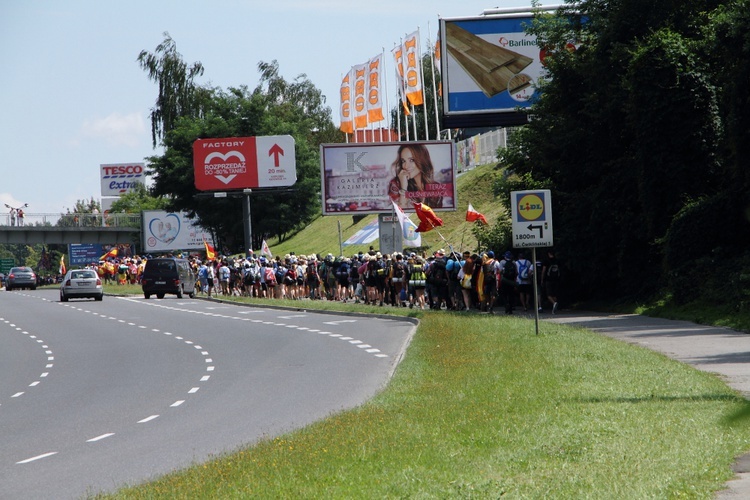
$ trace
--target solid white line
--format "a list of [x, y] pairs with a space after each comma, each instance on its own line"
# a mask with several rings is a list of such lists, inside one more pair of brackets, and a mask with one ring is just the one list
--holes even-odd
[[151, 416], [150, 416], [137, 422], [138, 423], [146, 423], [159, 417], [159, 415], [153, 415]]
[[92, 438], [86, 441], [90, 443], [98, 441], [112, 436], [116, 434], [114, 433], [108, 433]]
[[18, 464], [25, 464], [41, 459], [57, 454], [59, 452], [52, 452], [40, 455], [24, 460], [15, 463]]

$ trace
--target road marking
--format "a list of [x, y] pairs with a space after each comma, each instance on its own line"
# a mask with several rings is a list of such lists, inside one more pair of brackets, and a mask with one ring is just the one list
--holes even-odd
[[51, 452], [44, 454], [40, 455], [24, 460], [15, 463], [18, 464], [25, 464], [51, 456], [56, 454], [59, 452]]
[[169, 406], [172, 407], [177, 407], [181, 405], [186, 401], [184, 400], [179, 400], [177, 401], [171, 405]]
[[90, 443], [99, 441], [115, 435], [115, 433], [107, 433], [90, 439], [86, 441]]
[[210, 376], [208, 375], [203, 376], [200, 380], [202, 382], [208, 381], [210, 378]]
[[159, 417], [159, 415], [154, 415], [150, 416], [137, 422], [138, 423], [146, 423], [155, 419]]
[[29, 387], [33, 387], [39, 384], [41, 382], [39, 381], [34, 381], [36, 382], [32, 382], [29, 386]]
[[279, 319], [290, 319], [295, 318], [306, 317], [306, 315], [302, 314], [298, 314], [296, 315], [278, 316]]
[[200, 388], [198, 387], [192, 387], [188, 392], [189, 394], [193, 394], [197, 392]]
[[19, 392], [11, 396], [11, 398], [15, 398], [19, 397], [25, 393], [23, 392]]
[[333, 325], [339, 325], [343, 323], [353, 323], [357, 321], [358, 320], [336, 320], [338, 321], [324, 322], [324, 324]]

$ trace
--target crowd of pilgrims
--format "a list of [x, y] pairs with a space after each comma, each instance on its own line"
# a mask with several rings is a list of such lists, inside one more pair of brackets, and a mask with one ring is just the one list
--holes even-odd
[[[422, 309], [475, 310], [493, 313], [496, 307], [503, 306], [509, 315], [517, 307], [526, 311], [533, 310], [533, 279], [537, 280], [540, 311], [543, 305], [557, 313], [557, 284], [559, 276], [557, 262], [552, 251], [534, 267], [521, 251], [516, 257], [510, 250], [497, 259], [491, 250], [480, 254], [468, 252], [447, 254], [442, 248], [431, 255], [411, 253], [382, 254], [374, 250], [346, 257], [289, 254], [272, 258], [252, 253], [245, 257], [222, 256], [208, 261], [195, 255], [188, 258], [197, 277], [196, 292], [208, 296], [244, 296], [275, 299], [306, 300], [325, 300]], [[97, 268], [105, 282], [138, 284], [147, 258], [136, 257], [102, 262]]]

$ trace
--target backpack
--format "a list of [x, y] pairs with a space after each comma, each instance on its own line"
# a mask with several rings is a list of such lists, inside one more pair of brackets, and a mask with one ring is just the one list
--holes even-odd
[[278, 266], [275, 272], [275, 279], [277, 283], [283, 283], [284, 278], [286, 274], [286, 269], [282, 266]]
[[560, 276], [560, 270], [558, 264], [554, 263], [553, 262], [547, 270], [547, 277], [550, 281], [554, 281], [559, 280]]
[[482, 269], [484, 276], [484, 283], [492, 283], [496, 282], [495, 263], [496, 262], [494, 259], [482, 265]]
[[317, 265], [313, 262], [312, 262], [308, 264], [306, 272], [308, 280], [312, 282], [317, 283], [317, 282], [319, 278], [317, 271]]
[[428, 267], [427, 274], [427, 282], [434, 285], [441, 286], [448, 284], [448, 279], [446, 267], [446, 262], [441, 259], [437, 259]]
[[510, 261], [506, 261], [502, 271], [502, 275], [503, 279], [515, 281], [518, 275], [518, 271], [516, 266], [514, 262]]
[[349, 277], [349, 272], [348, 267], [345, 263], [341, 263], [338, 268], [336, 273], [337, 279], [338, 277], [341, 281], [342, 280]]
[[287, 271], [284, 277], [284, 284], [289, 285], [295, 285], [296, 283], [296, 272], [293, 267], [290, 267]]
[[267, 267], [266, 267], [264, 272], [265, 282], [267, 286], [275, 286], [277, 282], [274, 273], [273, 268]]
[[397, 261], [393, 266], [393, 277], [398, 279], [399, 281], [403, 278], [404, 274], [404, 266], [403, 262], [399, 261]]
[[414, 265], [411, 269], [410, 276], [409, 285], [417, 287], [425, 287], [425, 273], [422, 265]]
[[531, 263], [526, 258], [522, 261], [520, 260], [518, 261], [520, 269], [519, 270], [519, 276], [521, 280], [529, 280], [533, 273], [531, 267]]

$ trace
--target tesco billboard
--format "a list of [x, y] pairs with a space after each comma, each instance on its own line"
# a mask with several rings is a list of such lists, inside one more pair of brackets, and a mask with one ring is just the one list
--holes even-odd
[[119, 163], [117, 164], [100, 164], [101, 195], [105, 197], [110, 196], [118, 197], [128, 192], [135, 190], [137, 184], [145, 185], [145, 163]]
[[288, 135], [277, 136], [240, 137], [199, 139], [193, 143], [193, 156], [195, 187], [201, 191], [221, 191], [254, 188], [287, 187], [293, 185], [296, 181], [295, 143], [293, 137]]

